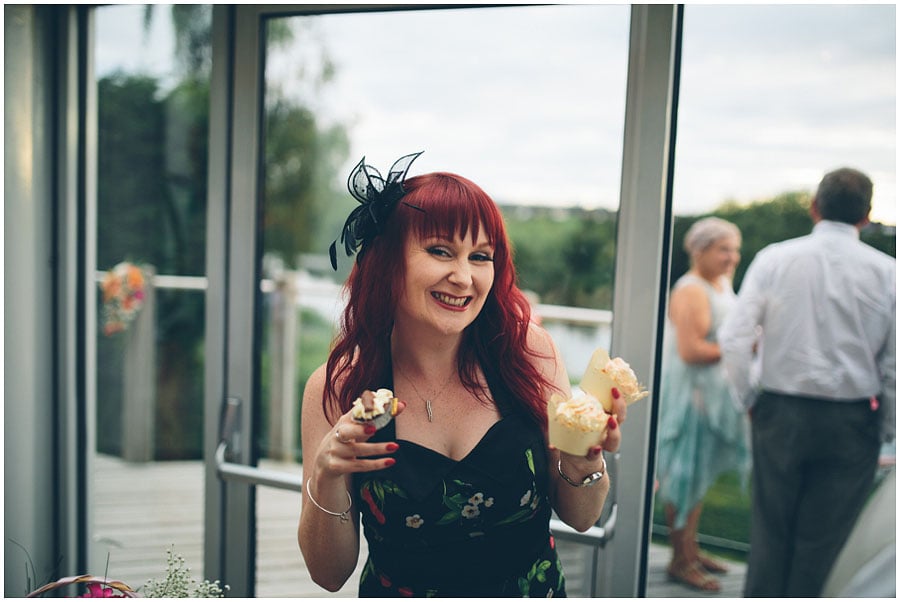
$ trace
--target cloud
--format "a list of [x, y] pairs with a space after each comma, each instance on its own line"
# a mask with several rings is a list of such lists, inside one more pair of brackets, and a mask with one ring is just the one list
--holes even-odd
[[[290, 17], [291, 23], [301, 23], [293, 47], [269, 50], [268, 76], [315, 108], [322, 119], [348, 123], [352, 146], [345, 172], [364, 154], [378, 166], [414, 150], [426, 150], [414, 170], [451, 170], [471, 178], [504, 202], [616, 207], [621, 173], [630, 14], [628, 5], [565, 5], [398, 11]], [[824, 172], [838, 165], [853, 165], [871, 174], [875, 182], [874, 219], [896, 223], [896, 7], [892, 5], [686, 5], [685, 15], [674, 196], [676, 213], [707, 211], [728, 198], [748, 202], [790, 190], [814, 188]], [[98, 60], [134, 58], [142, 68], [163, 64], [153, 49], [142, 45], [142, 32], [113, 14], [132, 7], [100, 8]], [[335, 62], [337, 78], [320, 92], [298, 84], [298, 59], [322, 43]], [[167, 21], [161, 13], [153, 26], [158, 29]]]

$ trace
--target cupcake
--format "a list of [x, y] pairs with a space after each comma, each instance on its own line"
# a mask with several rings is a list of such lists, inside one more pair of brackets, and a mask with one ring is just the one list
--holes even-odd
[[619, 357], [611, 359], [606, 350], [599, 348], [593, 353], [580, 385], [582, 390], [598, 399], [607, 412], [611, 412], [614, 396], [624, 396], [626, 404], [631, 404], [649, 395], [647, 391], [642, 388], [629, 364]]
[[610, 359], [607, 350], [599, 348], [592, 355], [580, 385], [581, 392], [568, 400], [558, 394], [553, 394], [548, 404], [548, 422], [550, 443], [560, 450], [575, 455], [586, 455], [590, 448], [603, 443], [613, 406], [613, 399], [622, 396], [628, 405], [649, 395], [641, 386], [629, 364], [620, 358]]
[[354, 401], [351, 410], [351, 416], [355, 421], [363, 423], [371, 423], [377, 430], [386, 426], [397, 413], [398, 409], [398, 401], [391, 390], [382, 388], [374, 392], [367, 390], [358, 398]]
[[557, 394], [552, 395], [548, 405], [549, 440], [552, 445], [562, 451], [573, 455], [584, 456], [591, 447], [602, 444], [606, 437], [606, 431], [610, 415], [606, 412], [598, 399], [589, 393], [580, 393], [569, 399]]

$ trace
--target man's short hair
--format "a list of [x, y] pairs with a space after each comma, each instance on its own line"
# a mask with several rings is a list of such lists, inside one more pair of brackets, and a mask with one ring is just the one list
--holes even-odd
[[815, 198], [816, 203], [819, 214], [823, 219], [856, 225], [865, 219], [870, 213], [873, 184], [869, 177], [856, 169], [848, 168], [841, 168], [830, 172], [825, 175], [819, 185]]

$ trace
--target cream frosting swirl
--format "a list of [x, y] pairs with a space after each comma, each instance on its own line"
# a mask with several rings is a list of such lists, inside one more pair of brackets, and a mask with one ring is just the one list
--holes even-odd
[[603, 370], [615, 383], [616, 387], [625, 399], [626, 403], [631, 403], [641, 399], [649, 395], [640, 385], [634, 372], [631, 368], [629, 364], [620, 357], [616, 357], [607, 362]]
[[587, 432], [594, 432], [601, 431], [606, 428], [609, 417], [599, 400], [591, 394], [581, 392], [569, 399], [559, 401], [556, 406], [556, 420], [561, 424], [571, 429]]
[[394, 396], [393, 392], [389, 389], [381, 388], [374, 392], [374, 396], [372, 400], [373, 406], [373, 410], [366, 410], [361, 397], [357, 398], [353, 403], [351, 412], [351, 416], [355, 419], [360, 420], [370, 420], [385, 413], [391, 406]]

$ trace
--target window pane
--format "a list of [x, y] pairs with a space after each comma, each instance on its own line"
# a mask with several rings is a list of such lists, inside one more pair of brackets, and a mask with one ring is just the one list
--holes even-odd
[[[91, 571], [120, 579], [134, 587], [165, 574], [166, 552], [173, 543], [196, 578], [203, 576], [202, 497], [203, 354], [207, 144], [211, 11], [209, 6], [133, 5], [96, 8], [95, 64], [98, 103], [97, 182], [97, 271], [102, 290], [97, 308], [101, 330], [97, 335], [97, 406], [92, 511]], [[144, 281], [134, 297], [127, 294], [134, 280], [103, 279], [123, 261], [143, 271]]]
[[[672, 284], [689, 269], [689, 260], [682, 246], [686, 230], [699, 216], [713, 213], [738, 225], [742, 232], [741, 260], [733, 279], [736, 290], [755, 252], [769, 243], [809, 233], [812, 224], [808, 214], [809, 197], [826, 171], [843, 166], [855, 167], [869, 174], [875, 184], [872, 219], [891, 226], [885, 230], [892, 247], [896, 220], [896, 8], [892, 5], [761, 5], [739, 6], [687, 5], [685, 11], [674, 186], [674, 222], [671, 276]], [[700, 522], [700, 533], [721, 538], [740, 555], [748, 549], [749, 494], [741, 488], [735, 473], [725, 472], [708, 492]], [[665, 523], [661, 501], [657, 500], [654, 521], [658, 534]], [[666, 404], [667, 392], [662, 390], [659, 403]], [[877, 228], [862, 237], [880, 235]]]

